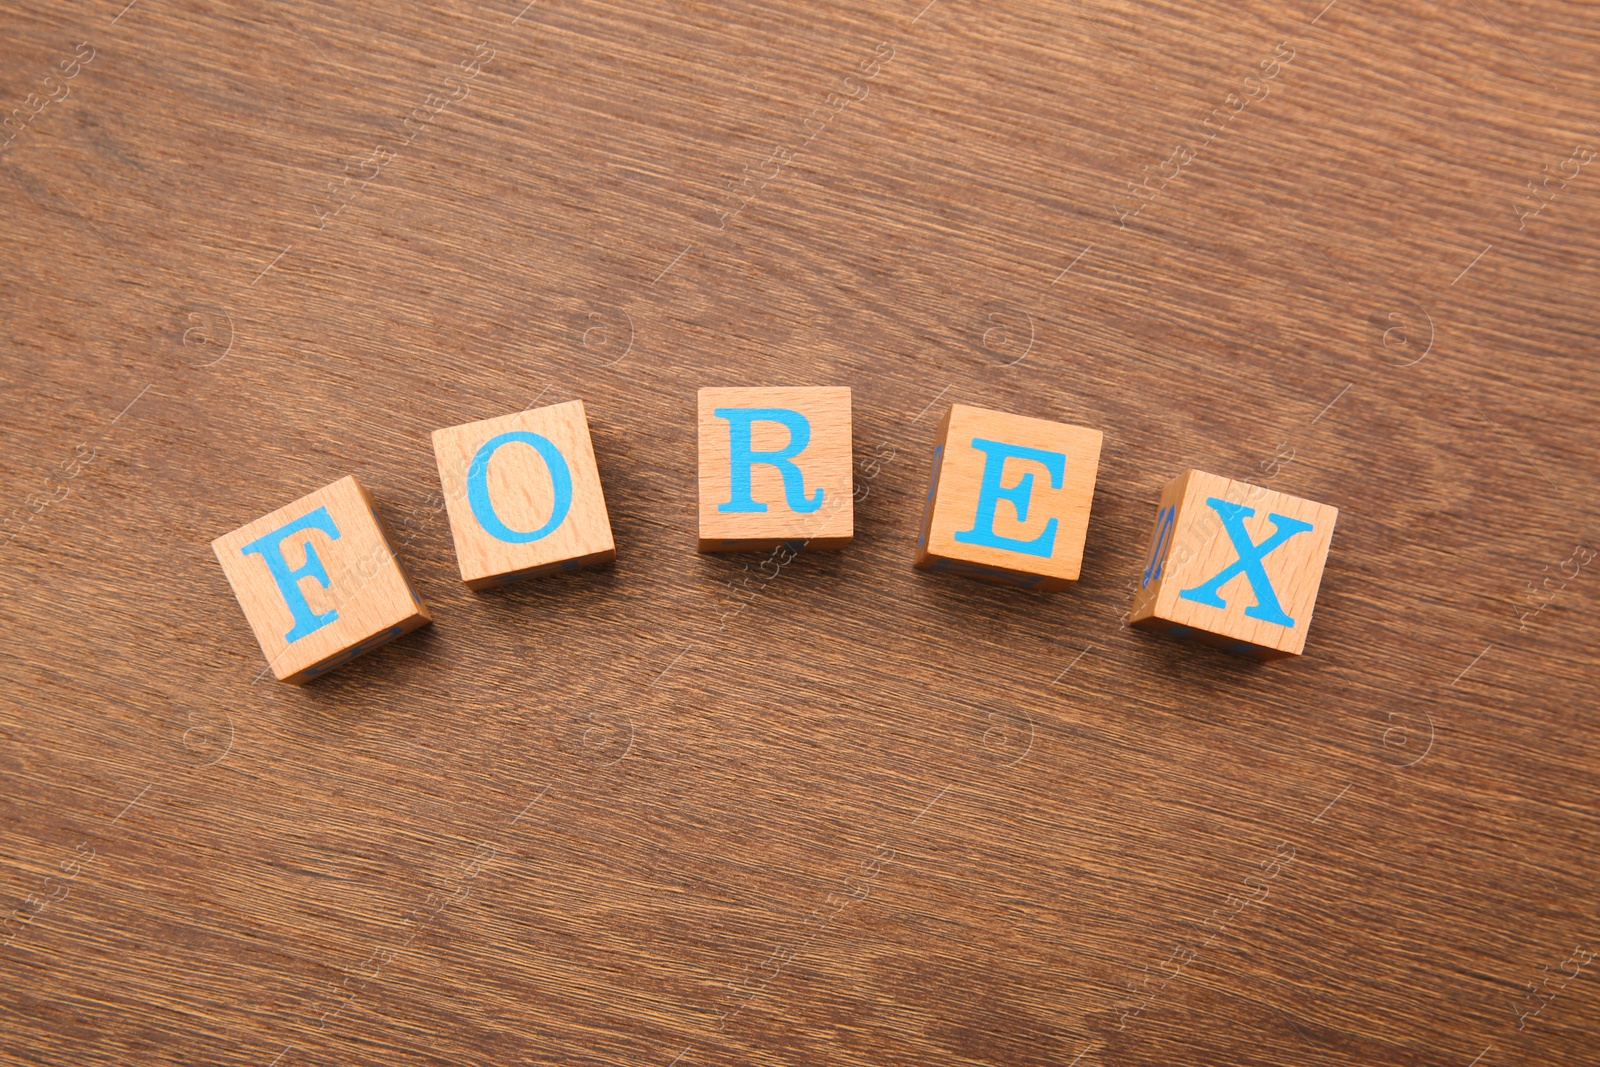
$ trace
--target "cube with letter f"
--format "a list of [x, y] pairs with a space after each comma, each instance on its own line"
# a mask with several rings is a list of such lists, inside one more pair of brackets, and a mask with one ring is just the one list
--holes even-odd
[[213, 541], [212, 547], [277, 679], [295, 684], [303, 683], [432, 620], [400, 565], [376, 515], [371, 497], [354, 477], [346, 477]]
[[918, 568], [958, 573], [992, 582], [1045, 590], [1061, 589], [1079, 577], [1103, 434], [1093, 429], [953, 404], [938, 429], [931, 477], [914, 563]]
[[1237, 652], [1265, 659], [1302, 654], [1338, 512], [1336, 508], [1191, 469], [1164, 489], [1129, 623], [1143, 627], [1194, 636]]
[[788, 542], [819, 548], [842, 548], [853, 536], [853, 503], [851, 393], [846, 387], [796, 387], [792, 388], [706, 388], [698, 393], [699, 519], [698, 549], [702, 552], [737, 551], [768, 548]]

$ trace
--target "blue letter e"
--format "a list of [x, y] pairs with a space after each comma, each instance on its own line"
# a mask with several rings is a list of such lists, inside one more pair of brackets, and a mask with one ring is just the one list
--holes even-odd
[[337, 611], [332, 609], [320, 615], [313, 612], [300, 589], [299, 583], [306, 578], [313, 578], [324, 588], [329, 588], [330, 580], [308, 536], [304, 538], [305, 560], [300, 567], [290, 569], [281, 546], [293, 534], [307, 530], [320, 530], [334, 541], [342, 536], [324, 506], [319, 508], [242, 547], [241, 555], [257, 554], [262, 557], [291, 612], [294, 624], [286, 634], [286, 639], [290, 644], [338, 619]]
[[1015, 485], [1006, 488], [1001, 485], [1006, 461], [1013, 458], [1033, 461], [1042, 464], [1049, 475], [1051, 488], [1060, 489], [1064, 480], [1065, 454], [984, 439], [973, 438], [972, 447], [985, 453], [986, 460], [972, 529], [953, 533], [956, 542], [1017, 552], [1047, 558], [1052, 555], [1059, 520], [1050, 518], [1039, 536], [1029, 541], [999, 535], [993, 530], [997, 507], [1002, 498], [1013, 505], [1018, 523], [1026, 522], [1034, 481], [1034, 472], [1025, 472]]
[[[809, 445], [811, 430], [809, 421], [797, 410], [775, 408], [719, 408], [712, 411], [715, 417], [726, 420], [730, 427], [730, 500], [718, 505], [718, 511], [725, 513], [766, 513], [768, 504], [753, 500], [751, 467], [758, 463], [774, 466], [781, 476], [788, 508], [795, 513], [808, 514], [817, 511], [824, 497], [824, 490], [820, 486], [808, 499], [805, 490], [803, 473], [792, 460]], [[788, 444], [780, 450], [756, 452], [752, 448], [752, 424], [757, 421], [776, 422], [786, 427], [791, 435]]]

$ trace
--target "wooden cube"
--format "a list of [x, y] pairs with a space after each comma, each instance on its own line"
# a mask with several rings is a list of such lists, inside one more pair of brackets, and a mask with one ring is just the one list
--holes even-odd
[[352, 477], [346, 477], [213, 541], [212, 547], [277, 679], [299, 685], [432, 620], [395, 556], [365, 489]]
[[822, 548], [842, 548], [853, 536], [853, 481], [851, 393], [846, 387], [800, 387], [796, 388], [707, 388], [698, 393], [699, 551], [708, 552], [765, 549], [784, 543]]
[[1192, 469], [1169, 484], [1162, 493], [1155, 528], [1129, 622], [1141, 627], [1197, 637], [1230, 650], [1268, 660], [1302, 653], [1338, 513], [1336, 508]]
[[928, 494], [913, 563], [919, 568], [963, 574], [987, 581], [1043, 590], [1061, 589], [1079, 578], [1103, 435], [1098, 430], [962, 405], [952, 405], [939, 423]]
[[484, 589], [520, 579], [610, 562], [617, 554], [582, 401], [574, 401], [435, 431], [432, 437], [462, 579], [472, 589]]

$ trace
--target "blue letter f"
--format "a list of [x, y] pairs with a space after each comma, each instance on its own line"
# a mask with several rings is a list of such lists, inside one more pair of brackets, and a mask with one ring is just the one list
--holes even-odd
[[1272, 535], [1259, 544], [1252, 543], [1243, 520], [1255, 514], [1254, 508], [1211, 497], [1206, 502], [1218, 514], [1238, 556], [1237, 560], [1202, 585], [1181, 591], [1178, 597], [1212, 607], [1226, 608], [1228, 604], [1218, 595], [1221, 587], [1242, 573], [1247, 578], [1258, 603], [1244, 610], [1247, 617], [1292, 628], [1296, 621], [1285, 613], [1262, 564], [1265, 557], [1295, 535], [1313, 529], [1312, 523], [1272, 513], [1267, 516], [1275, 529]]
[[291, 568], [285, 558], [282, 545], [293, 534], [317, 529], [335, 541], [341, 537], [340, 532], [324, 505], [242, 547], [241, 555], [258, 554], [264, 561], [291, 613], [293, 625], [285, 635], [286, 642], [292, 643], [340, 618], [334, 609], [318, 615], [312, 610], [300, 587], [301, 580], [312, 579], [326, 589], [330, 584], [329, 577], [309, 537], [304, 535], [305, 560], [300, 567]]

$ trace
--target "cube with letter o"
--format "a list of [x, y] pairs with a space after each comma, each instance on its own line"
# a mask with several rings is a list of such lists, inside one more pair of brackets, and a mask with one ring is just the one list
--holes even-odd
[[840, 548], [853, 536], [853, 499], [851, 393], [847, 387], [793, 387], [785, 388], [706, 388], [698, 393], [699, 552], [754, 550], [792, 542], [818, 548]]
[[534, 576], [602, 564], [615, 559], [615, 547], [583, 402], [573, 401], [434, 431], [433, 443], [462, 579], [469, 587], [479, 590]]
[[957, 404], [950, 407], [938, 429], [929, 487], [914, 562], [918, 568], [962, 574], [987, 581], [1043, 590], [1061, 589], [1079, 578], [1103, 435], [1099, 430]]

